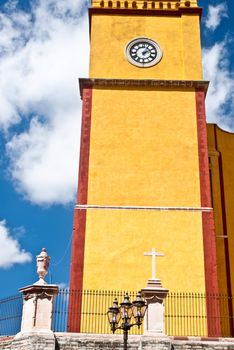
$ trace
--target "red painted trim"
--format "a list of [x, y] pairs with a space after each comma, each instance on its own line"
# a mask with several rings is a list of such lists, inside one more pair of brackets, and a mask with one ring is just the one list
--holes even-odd
[[173, 336], [173, 339], [175, 340], [186, 341], [190, 339], [186, 336]]
[[68, 332], [80, 332], [81, 315], [82, 297], [83, 276], [84, 260], [85, 233], [86, 223], [86, 210], [75, 210], [74, 215], [72, 251], [71, 265], [70, 284], [69, 306], [68, 309], [68, 324], [67, 328]]
[[200, 7], [188, 7], [180, 8], [177, 10], [170, 9], [165, 10], [157, 9], [138, 9], [126, 8], [128, 9], [120, 8], [104, 8], [98, 7], [100, 8], [94, 7], [96, 8], [89, 8], [89, 14], [90, 18], [93, 14], [103, 14], [120, 15], [133, 16], [131, 15], [138, 16], [165, 16], [180, 17], [184, 14], [198, 14], [201, 18], [202, 12], [202, 8]]
[[129, 89], [133, 87], [138, 89], [142, 87], [145, 88], [154, 88], [154, 89], [166, 87], [172, 89], [172, 90], [181, 89], [185, 90], [194, 91], [194, 89], [198, 89], [206, 92], [207, 93], [209, 82], [207, 81], [179, 80], [169, 80], [147, 79], [113, 79], [107, 78], [109, 79], [99, 78], [79, 78], [79, 86], [81, 97], [83, 97], [83, 89], [86, 88], [97, 87], [105, 89], [108, 87], [118, 87], [126, 89]]
[[82, 122], [81, 136], [80, 157], [79, 175], [78, 180], [78, 193], [77, 200], [78, 204], [87, 204], [88, 182], [89, 155], [90, 147], [90, 140], [91, 118], [92, 96], [92, 87], [88, 87], [83, 90], [83, 99]]
[[74, 210], [74, 221], [73, 234], [72, 251], [71, 268], [70, 285], [70, 289], [75, 290], [82, 290], [83, 284], [83, 275], [84, 251], [85, 239], [86, 217], [86, 210]]
[[[83, 287], [84, 252], [85, 246], [86, 216], [86, 210], [75, 209], [74, 213], [73, 234], [71, 264], [70, 279], [70, 289], [71, 293], [69, 299], [68, 332], [80, 332], [81, 299], [81, 293], [79, 299], [76, 291], [76, 294], [73, 290], [81, 291]], [[78, 204], [87, 204], [88, 188], [89, 155], [90, 149], [90, 140], [91, 118], [92, 96], [92, 88], [86, 88], [83, 92], [83, 99], [82, 122], [81, 134], [80, 157], [79, 175], [77, 200]]]
[[12, 336], [3, 336], [5, 337], [1, 336], [3, 337], [0, 336], [0, 342], [4, 342], [11, 341], [15, 338]]
[[216, 342], [223, 341], [222, 337], [221, 339], [217, 337], [201, 337], [195, 336], [197, 337], [192, 336], [188, 337], [190, 336], [174, 336], [170, 338], [174, 339], [172, 340], [187, 341], [194, 341], [195, 338], [197, 342], [198, 341], [202, 341], [200, 342], [207, 341], [214, 341]]
[[200, 171], [201, 197], [201, 206], [207, 207], [211, 207], [212, 203], [211, 202], [211, 197], [210, 184], [209, 173], [208, 152], [207, 131], [206, 127], [205, 110], [205, 97], [204, 92], [199, 89], [196, 93], [196, 106], [197, 116], [198, 138], [199, 159]]
[[[198, 144], [200, 179], [201, 207], [211, 207], [211, 193], [209, 173], [208, 152], [207, 134], [205, 112], [205, 96], [204, 91], [198, 90], [196, 92], [196, 102], [197, 122]], [[202, 212], [203, 238], [204, 250], [205, 272], [206, 293], [214, 295], [219, 293], [218, 286], [217, 261], [216, 250], [214, 218], [213, 212]], [[213, 298], [207, 297], [207, 304], [208, 330], [208, 335], [213, 337], [221, 335], [221, 331], [219, 319], [219, 303]]]

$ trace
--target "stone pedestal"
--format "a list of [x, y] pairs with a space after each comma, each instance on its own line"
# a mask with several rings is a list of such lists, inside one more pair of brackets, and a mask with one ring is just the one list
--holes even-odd
[[52, 331], [52, 316], [54, 299], [58, 292], [58, 287], [55, 285], [35, 285], [28, 286], [20, 289], [20, 291], [23, 295], [24, 300], [21, 327], [20, 335], [26, 332], [43, 332], [47, 333]]
[[164, 300], [168, 294], [168, 290], [163, 288], [160, 279], [149, 279], [148, 282], [147, 287], [141, 290], [142, 297], [145, 299], [148, 307], [146, 313], [144, 320], [144, 335], [148, 335], [165, 336], [165, 329], [164, 306]]
[[[49, 333], [44, 333], [38, 332], [38, 333], [34, 331], [35, 332], [29, 333], [31, 332], [27, 333], [20, 334], [20, 333], [12, 340], [11, 347], [6, 349], [23, 350], [56, 350], [56, 340], [55, 336], [51, 330]], [[1, 350], [1, 345], [0, 348]]]
[[59, 288], [55, 285], [41, 284], [35, 284], [19, 289], [23, 296], [24, 301], [23, 306], [23, 311], [21, 325], [21, 330], [15, 337], [12, 344], [14, 349], [40, 350], [42, 349], [55, 350], [55, 339], [54, 334], [52, 331], [52, 319], [53, 305], [55, 297], [58, 293]]

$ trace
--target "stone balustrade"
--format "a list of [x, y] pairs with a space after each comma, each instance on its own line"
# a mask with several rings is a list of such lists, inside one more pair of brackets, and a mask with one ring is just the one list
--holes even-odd
[[[112, 349], [119, 350], [123, 349], [123, 335], [108, 335], [64, 333], [55, 333], [54, 339], [47, 337], [42, 337], [40, 333], [35, 333], [32, 335], [26, 335], [18, 339], [6, 338], [0, 337], [0, 350], [79, 350], [89, 350], [93, 349], [100, 350], [104, 349], [108, 350]], [[234, 350], [234, 340], [230, 338], [218, 338], [204, 339], [192, 337], [185, 337], [181, 339], [174, 337], [159, 337], [131, 335], [129, 336], [128, 349], [131, 350], [206, 350]]]

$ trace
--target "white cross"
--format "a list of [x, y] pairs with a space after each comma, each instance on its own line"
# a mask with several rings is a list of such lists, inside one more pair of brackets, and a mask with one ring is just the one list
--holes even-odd
[[165, 254], [156, 252], [155, 248], [152, 248], [152, 252], [146, 252], [145, 251], [144, 256], [152, 256], [152, 279], [156, 279], [156, 257], [159, 256], [165, 256], [163, 255]]

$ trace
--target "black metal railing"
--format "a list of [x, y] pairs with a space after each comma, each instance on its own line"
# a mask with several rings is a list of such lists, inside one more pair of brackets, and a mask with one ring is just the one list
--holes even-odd
[[22, 314], [22, 308], [23, 302], [21, 294], [19, 294], [6, 298], [0, 300], [0, 336], [9, 335], [13, 335], [17, 334], [20, 330]]
[[214, 294], [192, 293], [180, 293], [169, 293], [165, 301], [165, 326], [166, 334], [176, 336], [198, 336], [202, 337], [213, 336], [231, 337], [234, 336], [233, 331], [233, 317], [230, 313], [230, 303], [232, 303], [232, 297], [225, 294]]
[[[112, 291], [90, 290], [61, 290], [56, 300], [54, 308], [53, 329], [60, 332], [69, 331], [73, 332], [107, 334], [111, 332], [107, 317], [107, 312], [109, 307], [113, 304], [113, 300], [117, 298], [119, 302], [122, 302], [124, 297], [125, 291]], [[129, 334], [141, 334], [142, 330], [132, 328]], [[128, 292], [131, 300], [133, 300], [136, 296], [136, 292]], [[120, 331], [116, 331], [117, 334], [122, 332]]]
[[[165, 301], [165, 332], [167, 335], [182, 336], [219, 336], [230, 337], [234, 336], [233, 331], [233, 317], [230, 313], [231, 307], [233, 301], [231, 296], [220, 294], [184, 293], [169, 293]], [[111, 305], [115, 297], [120, 301], [123, 299], [124, 291], [115, 291], [85, 290], [81, 291], [75, 290], [60, 291], [60, 295], [57, 299], [54, 311], [54, 330], [59, 331], [72, 331], [88, 333], [110, 333], [110, 328], [107, 321], [106, 312]], [[137, 334], [142, 333], [142, 327], [139, 331], [134, 329], [132, 334]], [[128, 292], [133, 300], [136, 293]], [[66, 303], [66, 307], [60, 305], [64, 302]]]
[[[215, 336], [220, 335], [224, 337], [233, 337], [234, 323], [233, 316], [229, 313], [232, 308], [233, 300], [231, 296], [220, 294], [209, 295], [200, 293], [180, 293], [169, 293], [165, 301], [165, 332], [167, 335], [180, 336]], [[77, 331], [85, 333], [96, 333], [103, 334], [110, 333], [110, 328], [107, 319], [106, 313], [115, 298], [122, 302], [124, 295], [124, 291], [74, 290], [65, 289], [60, 291], [55, 300], [52, 327], [54, 331], [58, 332]], [[19, 332], [20, 328], [22, 313], [22, 299], [21, 294], [0, 300], [0, 336], [7, 335], [13, 335]], [[144, 331], [142, 327], [139, 331], [133, 328], [132, 334], [140, 334]], [[212, 333], [216, 323], [219, 328], [219, 334]], [[136, 297], [136, 292], [129, 292], [132, 301]], [[212, 325], [211, 329], [208, 325]]]

